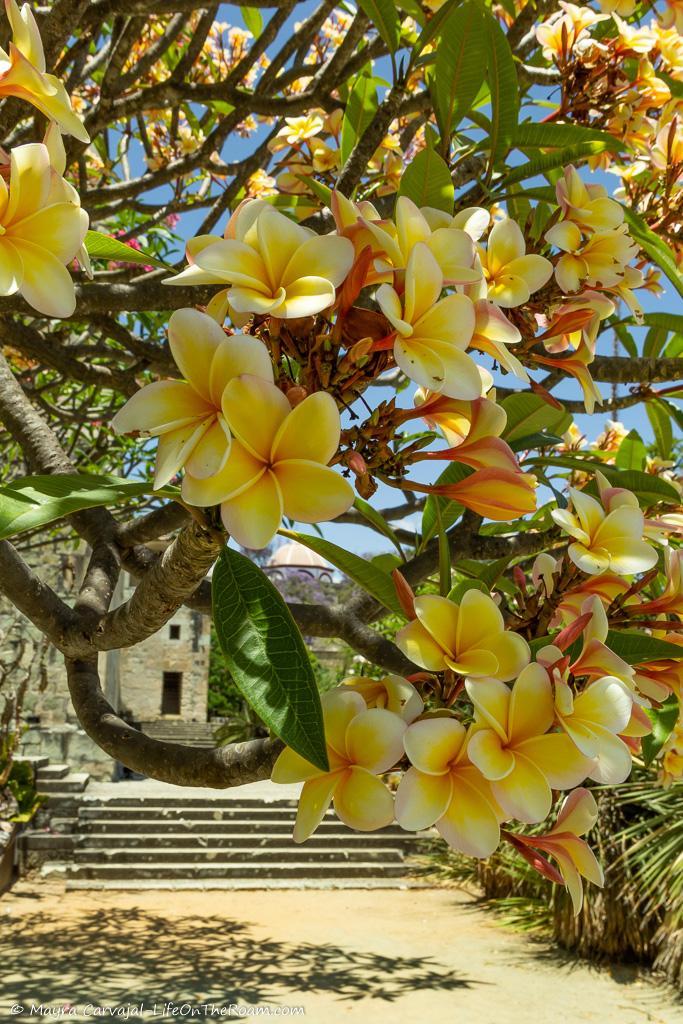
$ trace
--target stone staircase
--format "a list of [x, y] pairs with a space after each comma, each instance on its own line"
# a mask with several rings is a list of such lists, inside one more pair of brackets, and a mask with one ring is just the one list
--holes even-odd
[[154, 739], [201, 747], [215, 747], [214, 734], [216, 725], [209, 722], [187, 722], [182, 720], [166, 719], [161, 719], [152, 721], [139, 723], [139, 727], [142, 732]]
[[[207, 790], [184, 790], [146, 781], [142, 783], [95, 784], [75, 805], [67, 798], [53, 803], [50, 830], [24, 833], [23, 854], [27, 868], [41, 866], [42, 874], [61, 874], [69, 889], [232, 888], [394, 887], [410, 884], [407, 858], [419, 845], [419, 840], [394, 825], [374, 833], [357, 833], [344, 826], [330, 810], [314, 835], [306, 844], [296, 845], [291, 838], [298, 800], [289, 795], [281, 797], [270, 783], [253, 784], [227, 796]], [[267, 797], [247, 794], [247, 790], [265, 792]]]

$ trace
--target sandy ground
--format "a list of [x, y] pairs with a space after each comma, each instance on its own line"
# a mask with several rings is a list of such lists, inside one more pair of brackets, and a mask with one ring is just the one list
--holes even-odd
[[[42, 1006], [75, 1008], [62, 1012], [63, 1019], [113, 1020], [129, 1017], [143, 1004], [145, 1019], [163, 1019], [165, 1003], [180, 1007], [165, 1019], [221, 1019], [220, 1008], [224, 1006], [223, 1018], [252, 1016], [259, 1007], [261, 1019], [293, 1017], [315, 1024], [396, 1024], [404, 1021], [473, 1024], [545, 1024], [592, 1022], [603, 1024], [683, 1023], [683, 1011], [665, 991], [627, 967], [602, 970], [556, 956], [545, 946], [504, 929], [464, 893], [455, 890], [231, 891], [64, 892], [59, 882], [22, 882], [0, 900], [0, 1020], [36, 1018]], [[119, 1017], [93, 1009], [118, 1005]], [[11, 1016], [14, 1003], [25, 1008]], [[304, 1007], [297, 1016], [287, 1007]]]

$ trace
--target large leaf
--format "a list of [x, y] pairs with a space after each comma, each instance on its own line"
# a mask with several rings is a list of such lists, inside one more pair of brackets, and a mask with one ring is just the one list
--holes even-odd
[[387, 45], [391, 53], [395, 52], [398, 46], [400, 34], [400, 20], [394, 0], [358, 0], [359, 5], [370, 19], [380, 36]]
[[524, 392], [506, 397], [500, 404], [507, 414], [507, 423], [503, 436], [508, 443], [548, 430], [557, 435], [561, 435], [571, 423], [571, 415], [563, 409], [558, 409], [544, 401], [541, 397], [530, 392]]
[[143, 252], [107, 235], [91, 230], [87, 230], [85, 238], [85, 245], [89, 256], [97, 259], [138, 264], [151, 265], [164, 269], [170, 270], [174, 269], [171, 265], [147, 253]]
[[594, 473], [598, 469], [613, 486], [624, 488], [635, 493], [645, 506], [665, 502], [677, 505], [681, 499], [673, 486], [660, 477], [636, 470], [623, 470], [589, 458], [567, 455], [555, 455], [551, 457], [532, 457], [529, 462], [536, 465], [568, 469], [581, 472]]
[[179, 488], [168, 486], [153, 492], [151, 482], [130, 480], [116, 477], [79, 474], [61, 474], [25, 477], [0, 487], [0, 539], [5, 539], [27, 531], [42, 527], [84, 509], [125, 503], [132, 498], [154, 493], [160, 496], [174, 498], [180, 495]]
[[324, 771], [329, 770], [320, 700], [315, 678], [303, 639], [282, 597], [268, 578], [248, 557], [225, 547], [214, 569], [212, 580], [213, 616], [217, 637], [235, 683], [243, 696], [272, 731], [300, 755]]
[[[421, 527], [422, 547], [436, 534], [439, 528], [439, 515], [442, 527], [446, 531], [453, 525], [463, 512], [463, 507], [455, 501], [443, 496], [429, 494], [424, 506]], [[472, 474], [472, 469], [458, 462], [451, 462], [436, 480], [436, 485], [456, 484]]]
[[459, 4], [460, 0], [447, 0], [437, 11], [433, 13], [427, 22], [419, 21], [416, 14], [413, 15], [423, 27], [413, 47], [412, 54], [413, 59], [417, 58], [423, 51], [441, 31], [445, 20], [449, 17], [452, 10]]
[[623, 142], [605, 132], [572, 124], [526, 122], [517, 126], [514, 144], [518, 149], [543, 148], [564, 148], [581, 142], [603, 142], [605, 149], [620, 150], [624, 148]]
[[683, 277], [679, 270], [673, 253], [669, 246], [648, 227], [640, 215], [624, 205], [624, 215], [631, 235], [651, 260], [660, 267], [681, 296], [683, 296]]
[[489, 134], [490, 164], [491, 168], [505, 157], [512, 145], [516, 134], [519, 111], [519, 91], [516, 71], [512, 54], [507, 38], [497, 21], [489, 12], [484, 10], [484, 29], [487, 52], [487, 73], [491, 97], [491, 125]]
[[387, 608], [396, 614], [403, 616], [403, 612], [399, 603], [392, 578], [369, 561], [357, 555], [351, 553], [324, 538], [285, 529], [281, 529], [279, 533], [302, 544], [321, 555]]
[[452, 214], [454, 203], [454, 187], [448, 167], [444, 160], [432, 148], [424, 148], [407, 166], [402, 177], [398, 195], [409, 197], [418, 207], [429, 206]]
[[582, 162], [592, 156], [597, 155], [609, 148], [604, 140], [595, 140], [575, 144], [569, 147], [538, 156], [524, 164], [511, 169], [498, 183], [498, 188], [503, 191], [510, 185], [545, 174], [550, 171], [564, 167], [569, 164]]
[[357, 77], [347, 102], [341, 129], [340, 157], [343, 166], [357, 142], [373, 119], [378, 107], [377, 80], [367, 71]]
[[635, 430], [631, 430], [628, 435], [624, 438], [616, 455], [615, 462], [617, 468], [625, 470], [635, 470], [639, 471], [643, 469], [645, 465], [647, 456], [647, 449], [639, 433]]
[[645, 409], [654, 433], [659, 456], [664, 460], [670, 459], [673, 442], [673, 430], [669, 412], [665, 404], [653, 398], [645, 404]]
[[644, 664], [651, 661], [675, 659], [680, 661], [683, 656], [683, 647], [676, 644], [635, 631], [616, 631], [610, 630], [605, 643], [610, 649], [630, 665]]
[[486, 66], [486, 45], [483, 21], [483, 9], [478, 0], [466, 0], [453, 11], [442, 25], [442, 33], [437, 52], [431, 89], [434, 96], [436, 116], [444, 144], [470, 109], [485, 78]]
[[650, 765], [656, 756], [661, 751], [672, 732], [678, 720], [679, 712], [679, 704], [676, 696], [672, 695], [659, 709], [647, 709], [646, 712], [652, 723], [652, 732], [642, 738], [641, 742], [643, 757], [646, 766]]
[[373, 529], [388, 538], [397, 550], [402, 560], [403, 552], [400, 543], [395, 532], [385, 518], [366, 501], [358, 496], [354, 502], [354, 507], [359, 513], [370, 525]]

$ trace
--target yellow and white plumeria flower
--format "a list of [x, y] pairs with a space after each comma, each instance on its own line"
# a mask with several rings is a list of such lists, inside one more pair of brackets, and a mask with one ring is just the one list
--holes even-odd
[[490, 676], [502, 680], [512, 679], [529, 663], [529, 646], [521, 635], [505, 630], [502, 614], [492, 598], [478, 590], [473, 589], [465, 592], [460, 605], [438, 595], [422, 595], [415, 598], [415, 610], [417, 618], [398, 631], [395, 641], [405, 655], [417, 664], [430, 671], [444, 671], [448, 669], [469, 677]]
[[135, 432], [159, 438], [154, 483], [155, 489], [164, 486], [183, 468], [199, 481], [211, 477], [223, 470], [230, 452], [231, 434], [221, 408], [222, 395], [228, 382], [237, 376], [248, 373], [271, 383], [273, 374], [270, 357], [263, 343], [251, 336], [238, 334], [229, 337], [209, 315], [190, 308], [174, 311], [170, 319], [168, 333], [171, 353], [185, 380], [158, 381], [144, 387], [131, 398], [115, 416], [112, 425], [119, 434]]
[[507, 218], [494, 225], [489, 235], [486, 249], [480, 248], [479, 254], [486, 283], [481, 294], [475, 294], [476, 298], [487, 298], [494, 304], [504, 308], [512, 308], [527, 302], [532, 294], [544, 286], [552, 275], [553, 270], [551, 262], [538, 254], [526, 254], [524, 235], [515, 221]]
[[293, 839], [300, 843], [310, 837], [320, 823], [333, 800], [337, 816], [352, 829], [371, 831], [390, 824], [394, 816], [394, 802], [391, 793], [377, 776], [391, 769], [403, 756], [403, 737], [407, 725], [400, 716], [381, 708], [368, 709], [361, 695], [347, 687], [330, 690], [321, 697], [330, 771], [325, 773], [289, 748], [282, 751], [273, 767], [272, 782], [284, 784], [303, 782]]
[[490, 782], [493, 794], [507, 816], [529, 823], [540, 822], [549, 814], [552, 803], [552, 789], [571, 789], [585, 779], [594, 766], [593, 761], [582, 754], [567, 734], [547, 731], [552, 727], [555, 716], [552, 688], [545, 668], [534, 662], [522, 670], [512, 689], [494, 678], [468, 679], [464, 685], [475, 709], [474, 730], [467, 747], [469, 758]]
[[597, 500], [580, 490], [571, 487], [569, 491], [573, 506], [573, 512], [566, 509], [556, 509], [551, 512], [554, 521], [575, 540], [568, 547], [568, 555], [577, 567], [587, 573], [595, 575], [609, 571], [621, 575], [629, 575], [647, 571], [657, 563], [657, 554], [649, 544], [643, 540], [644, 526], [644, 517], [635, 497], [631, 495], [634, 503], [624, 504], [607, 513]]
[[81, 249], [89, 223], [88, 214], [77, 205], [57, 182], [47, 147], [42, 144], [27, 144], [15, 148], [11, 151], [9, 188], [0, 175], [0, 295], [20, 293], [31, 306], [47, 316], [60, 317], [70, 316], [74, 311], [76, 303], [73, 280], [66, 267]]
[[410, 831], [420, 831], [434, 825], [451, 847], [466, 855], [482, 858], [490, 856], [500, 842], [499, 822], [504, 816], [492, 793], [490, 784], [467, 757], [467, 730], [455, 718], [434, 716], [409, 725], [404, 737], [404, 746], [412, 765], [400, 782], [396, 796], [396, 818], [401, 827]]
[[238, 314], [265, 314], [284, 319], [312, 316], [333, 305], [336, 297], [336, 288], [340, 286], [351, 268], [354, 258], [353, 243], [335, 234], [320, 236], [291, 220], [263, 200], [252, 200], [236, 211], [226, 229], [226, 237], [198, 236], [186, 247], [190, 266], [166, 283], [172, 285], [228, 283], [227, 301]]
[[450, 295], [442, 299], [443, 276], [437, 260], [427, 246], [421, 242], [412, 247], [405, 275], [405, 291], [402, 297], [387, 283], [377, 289], [377, 303], [397, 333], [393, 351], [396, 363], [407, 376], [424, 388], [458, 399], [473, 400], [481, 395], [482, 381], [478, 368], [465, 351], [471, 340], [475, 323], [474, 305], [468, 297], [461, 295]]
[[5, 0], [5, 9], [13, 34], [8, 53], [0, 48], [0, 96], [14, 96], [31, 104], [49, 119], [57, 122], [62, 130], [85, 143], [90, 141], [82, 122], [72, 109], [70, 99], [62, 82], [53, 75], [47, 74], [43, 47], [37, 23], [27, 2], [20, 10], [15, 0]]
[[403, 677], [395, 675], [389, 675], [378, 679], [363, 677], [350, 677], [343, 680], [342, 687], [351, 689], [361, 694], [369, 708], [374, 707], [384, 708], [398, 715], [409, 724], [423, 712], [424, 702], [413, 685]]
[[589, 777], [603, 784], [612, 785], [625, 781], [631, 771], [632, 761], [630, 750], [618, 734], [623, 733], [632, 717], [633, 699], [623, 681], [615, 677], [605, 676], [592, 683], [578, 695], [574, 694], [565, 680], [558, 680], [555, 685], [555, 709], [558, 722], [580, 751], [587, 757], [595, 760], [595, 767], [589, 772]]
[[283, 516], [305, 523], [314, 523], [333, 519], [347, 510], [355, 499], [351, 484], [327, 465], [339, 448], [340, 416], [334, 399], [324, 391], [310, 395], [293, 409], [282, 392], [269, 381], [249, 374], [230, 380], [223, 392], [222, 411], [232, 435], [230, 454], [221, 469], [213, 475], [201, 477], [186, 469], [182, 487], [183, 498], [189, 505], [204, 506], [221, 505], [221, 517], [226, 528], [241, 546], [257, 549], [265, 547], [276, 533]]

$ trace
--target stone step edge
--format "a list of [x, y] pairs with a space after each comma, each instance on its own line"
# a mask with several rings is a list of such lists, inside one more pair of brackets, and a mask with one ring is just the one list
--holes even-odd
[[130, 891], [151, 890], [170, 891], [193, 890], [257, 890], [266, 891], [278, 889], [295, 890], [312, 890], [357, 889], [361, 890], [384, 889], [434, 889], [432, 884], [416, 881], [409, 878], [374, 879], [358, 878], [299, 879], [295, 881], [287, 879], [262, 879], [256, 882], [248, 879], [204, 880], [182, 879], [130, 881], [122, 880], [66, 880], [65, 890]]

